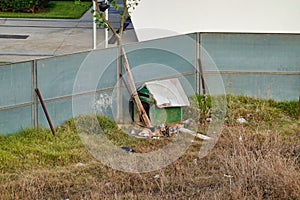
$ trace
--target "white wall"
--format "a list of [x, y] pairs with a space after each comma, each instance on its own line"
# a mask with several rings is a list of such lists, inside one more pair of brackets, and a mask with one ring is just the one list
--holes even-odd
[[139, 41], [141, 41], [169, 36], [194, 32], [227, 32], [270, 33], [300, 33], [300, 0], [184, 0], [142, 0], [132, 13], [132, 21], [136, 31]]

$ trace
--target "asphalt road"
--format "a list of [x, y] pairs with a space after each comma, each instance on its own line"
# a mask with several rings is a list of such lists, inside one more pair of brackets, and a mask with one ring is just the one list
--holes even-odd
[[[92, 49], [92, 35], [93, 31], [92, 26], [92, 15], [90, 11], [88, 11], [79, 19], [31, 19], [0, 18], [0, 62], [16, 62], [29, 60], [78, 52]], [[137, 42], [136, 36], [131, 25], [125, 33], [123, 38], [124, 43]], [[97, 48], [104, 48], [104, 29], [97, 29]], [[108, 17], [114, 24], [118, 25], [118, 14], [112, 10]], [[108, 46], [115, 46], [113, 43]], [[109, 37], [112, 35], [109, 32]]]

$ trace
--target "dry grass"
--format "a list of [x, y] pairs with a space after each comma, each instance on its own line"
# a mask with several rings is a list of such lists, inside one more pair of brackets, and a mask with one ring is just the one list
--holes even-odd
[[[43, 138], [38, 143], [30, 145], [35, 146], [35, 152], [27, 148], [26, 152], [32, 152], [31, 156], [35, 156], [34, 162], [29, 158], [18, 156], [21, 163], [30, 163], [30, 168], [26, 165], [8, 166], [14, 169], [2, 167], [0, 178], [1, 199], [148, 199], [300, 199], [300, 121], [295, 119], [293, 115], [275, 106], [270, 107], [268, 102], [249, 99], [244, 99], [229, 97], [229, 107], [227, 119], [221, 136], [215, 147], [206, 157], [199, 159], [198, 155], [201, 145], [201, 140], [195, 140], [185, 154], [166, 168], [157, 171], [141, 174], [120, 172], [104, 166], [89, 154], [74, 131], [72, 121], [57, 129], [57, 139], [53, 139], [49, 132], [42, 133], [39, 131]], [[123, 142], [139, 152], [148, 150], [152, 146], [165, 144], [164, 142], [142, 141], [138, 145], [123, 136], [123, 141], [114, 140], [119, 146]], [[47, 145], [51, 146], [52, 154], [57, 153], [53, 158], [58, 163], [52, 163], [50, 158], [46, 159], [45, 154], [41, 155], [39, 145], [43, 145], [45, 153], [49, 150]], [[248, 124], [239, 124], [235, 122], [236, 117], [244, 117], [248, 120]], [[13, 140], [21, 140], [27, 142], [25, 134]], [[10, 156], [15, 157], [20, 153], [11, 151]], [[1, 161], [6, 158], [4, 152], [0, 156]], [[11, 140], [7, 138], [0, 138], [1, 142]], [[83, 162], [84, 166], [76, 166], [77, 162]], [[10, 150], [4, 150], [2, 142], [1, 152]], [[31, 138], [36, 138], [34, 133]], [[57, 150], [61, 152], [58, 156]]]

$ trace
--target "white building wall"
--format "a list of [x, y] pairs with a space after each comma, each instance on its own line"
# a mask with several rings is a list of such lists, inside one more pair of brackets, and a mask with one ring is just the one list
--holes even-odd
[[300, 0], [192, 0], [186, 1], [180, 0], [141, 0], [140, 4], [136, 8], [132, 13], [132, 19], [139, 41], [147, 40], [169, 36], [194, 32], [212, 32], [267, 33], [300, 33]]

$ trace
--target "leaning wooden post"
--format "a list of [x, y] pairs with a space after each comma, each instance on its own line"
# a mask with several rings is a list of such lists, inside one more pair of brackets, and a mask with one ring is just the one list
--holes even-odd
[[148, 127], [152, 127], [151, 122], [140, 100], [136, 89], [131, 71], [129, 65], [127, 57], [125, 51], [123, 47], [120, 48], [122, 48], [122, 52], [124, 60], [124, 66], [130, 87], [132, 94], [133, 100], [134, 100], [136, 104], [137, 110], [139, 117], [143, 120], [144, 124]]
[[38, 97], [40, 102], [45, 115], [51, 130], [52, 134], [55, 135], [55, 131], [51, 121], [50, 117], [48, 113], [42, 97], [40, 92], [38, 88], [35, 88], [35, 91]]

